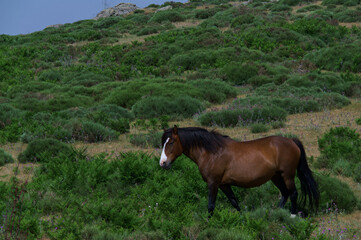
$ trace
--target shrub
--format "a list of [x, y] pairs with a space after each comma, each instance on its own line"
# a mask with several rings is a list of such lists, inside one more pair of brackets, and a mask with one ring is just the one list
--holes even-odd
[[246, 14], [238, 16], [237, 17], [233, 19], [231, 23], [231, 27], [239, 27], [243, 25], [244, 24], [249, 24], [253, 22], [255, 18], [255, 16], [251, 14]]
[[212, 126], [214, 125], [226, 127], [233, 127], [239, 125], [243, 126], [258, 122], [261, 123], [266, 123], [274, 121], [284, 121], [287, 115], [286, 111], [278, 107], [274, 106], [268, 106], [261, 108], [246, 109], [232, 110], [223, 110], [216, 112], [209, 112], [202, 114], [198, 117], [198, 121], [205, 126]]
[[256, 124], [252, 124], [250, 127], [250, 129], [252, 133], [263, 133], [269, 131], [269, 127], [265, 124], [261, 123], [254, 123]]
[[73, 139], [88, 142], [97, 142], [110, 141], [118, 138], [119, 134], [119, 133], [100, 124], [89, 121], [74, 121], [71, 123], [72, 135]]
[[232, 102], [231, 107], [238, 108], [251, 108], [256, 106], [260, 107], [271, 106], [276, 106], [281, 108], [285, 110], [291, 114], [304, 112], [308, 112], [317, 111], [321, 110], [321, 106], [314, 100], [304, 100], [297, 98], [283, 97], [285, 98], [278, 97], [274, 97], [258, 96], [256, 97], [249, 97], [241, 99], [238, 99]]
[[361, 117], [357, 119], [356, 118], [356, 123], [359, 125], [361, 125]]
[[23, 163], [28, 162], [42, 162], [50, 160], [50, 159], [60, 155], [60, 154], [64, 154], [67, 155], [72, 153], [72, 150], [70, 146], [57, 140], [49, 138], [45, 139], [38, 139], [33, 141], [29, 143], [25, 151], [22, 152], [18, 157], [19, 162]]
[[289, 11], [293, 10], [292, 9], [291, 7], [285, 4], [281, 4], [281, 3], [279, 4], [275, 4], [271, 7], [271, 11], [274, 12]]
[[357, 208], [358, 202], [357, 198], [353, 192], [347, 184], [335, 178], [329, 176], [316, 174], [315, 177], [317, 183], [318, 183], [320, 194], [320, 198], [319, 209], [323, 211], [330, 211], [330, 208], [336, 207], [341, 211], [351, 212]]
[[273, 129], [277, 129], [285, 127], [285, 122], [281, 121], [273, 121], [275, 122], [271, 122], [271, 126]]
[[64, 78], [63, 82], [67, 83], [73, 86], [76, 86], [81, 85], [87, 87], [91, 87], [104, 82], [109, 82], [113, 80], [109, 77], [105, 75], [98, 74], [91, 72], [85, 71], [84, 69], [84, 71], [72, 73], [69, 74], [65, 77]]
[[200, 19], [206, 19], [210, 17], [211, 17], [216, 14], [218, 9], [216, 8], [211, 8], [209, 9], [197, 10], [195, 14], [195, 18]]
[[8, 153], [6, 152], [2, 149], [0, 149], [0, 166], [3, 166], [8, 163], [13, 163], [14, 161], [13, 157]]
[[22, 116], [24, 112], [11, 106], [12, 105], [4, 104], [0, 104], [0, 129], [1, 129], [8, 125], [11, 125], [15, 119], [19, 118]]
[[160, 11], [154, 14], [152, 18], [148, 21], [151, 22], [156, 22], [161, 23], [166, 21], [175, 22], [184, 21], [185, 19], [183, 15], [178, 11], [174, 10], [168, 10], [166, 11]]
[[321, 49], [317, 51], [311, 52], [305, 55], [305, 59], [310, 61], [314, 63], [317, 67], [328, 70], [333, 71], [341, 71], [346, 72], [348, 71], [357, 73], [361, 68], [360, 55], [360, 51], [361, 47], [357, 44], [346, 44], [342, 45], [336, 45], [332, 47], [325, 48], [321, 48]]
[[[228, 98], [236, 97], [237, 93], [235, 89], [228, 84], [220, 80], [216, 79], [200, 79], [198, 80], [191, 81], [190, 80], [189, 85], [195, 87], [199, 90], [199, 97], [211, 103], [222, 103]], [[207, 86], [206, 88], [203, 86]]]
[[203, 104], [199, 100], [186, 96], [182, 97], [171, 98], [165, 97], [151, 97], [145, 98], [139, 101], [133, 106], [132, 111], [136, 117], [141, 118], [151, 118], [158, 117], [164, 115], [168, 115], [172, 117], [191, 117], [196, 113], [200, 112], [204, 110]]
[[354, 179], [358, 179], [360, 174], [354, 171], [356, 167], [361, 161], [361, 140], [360, 135], [355, 130], [348, 127], [338, 127], [336, 128], [332, 128], [327, 132], [318, 140], [319, 148], [321, 154], [319, 158], [317, 159], [316, 166], [320, 168], [327, 168], [331, 169], [337, 174], [348, 176], [352, 175]]
[[39, 81], [44, 82], [56, 83], [61, 81], [63, 77], [63, 75], [60, 71], [54, 70], [44, 70], [46, 71], [42, 71], [38, 78]]
[[239, 85], [247, 83], [249, 79], [258, 74], [258, 68], [256, 65], [252, 64], [245, 64], [241, 65], [236, 63], [231, 63], [233, 64], [228, 64], [223, 67], [222, 72], [225, 76], [225, 79], [229, 82], [235, 85]]
[[151, 132], [149, 133], [131, 134], [129, 137], [129, 141], [134, 145], [145, 148], [147, 147], [158, 148], [162, 148], [160, 140], [162, 136], [163, 132]]

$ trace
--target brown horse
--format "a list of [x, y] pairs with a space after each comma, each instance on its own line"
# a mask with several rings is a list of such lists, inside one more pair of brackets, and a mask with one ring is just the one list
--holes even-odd
[[301, 184], [301, 190], [303, 194], [301, 204], [305, 204], [307, 194], [311, 208], [318, 205], [319, 193], [317, 185], [307, 164], [305, 150], [299, 139], [291, 139], [279, 136], [272, 136], [251, 141], [244, 142], [240, 142], [233, 140], [214, 131], [210, 132], [204, 129], [195, 127], [185, 128], [178, 128], [175, 126], [165, 131], [162, 137], [162, 144], [163, 148], [160, 160], [160, 166], [166, 169], [169, 169], [173, 161], [183, 153], [197, 164], [204, 181], [207, 182], [209, 191], [208, 200], [208, 211], [212, 215], [215, 205], [217, 193], [219, 188], [223, 191], [233, 206], [239, 211], [240, 208], [231, 187], [233, 185], [248, 188], [259, 186], [271, 180], [280, 191], [282, 196], [279, 207], [283, 208], [289, 196], [291, 200], [291, 216], [295, 218], [297, 211], [297, 192], [294, 179], [297, 171]]

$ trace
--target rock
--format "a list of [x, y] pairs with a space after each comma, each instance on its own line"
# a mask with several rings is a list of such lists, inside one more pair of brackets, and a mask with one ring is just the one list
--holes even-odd
[[120, 3], [114, 7], [108, 8], [104, 10], [97, 14], [97, 16], [93, 19], [96, 20], [100, 18], [104, 18], [114, 16], [118, 16], [130, 13], [140, 8], [135, 5], [136, 4], [126, 3]]
[[173, 8], [171, 5], [169, 5], [164, 7], [163, 7], [156, 10], [156, 12], [170, 10]]
[[52, 28], [50, 27], [57, 28], [58, 28], [64, 25], [65, 24], [53, 24], [55, 25], [50, 25], [45, 28]]

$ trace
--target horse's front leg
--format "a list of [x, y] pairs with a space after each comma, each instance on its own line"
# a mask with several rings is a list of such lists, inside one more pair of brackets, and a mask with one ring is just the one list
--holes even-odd
[[221, 185], [220, 187], [221, 189], [225, 194], [229, 200], [233, 207], [237, 209], [237, 211], [240, 211], [240, 206], [239, 208], [238, 202], [230, 185]]
[[215, 204], [218, 191], [218, 184], [214, 183], [212, 183], [208, 184], [209, 193], [208, 196], [208, 209], [209, 217], [211, 217], [215, 208]]

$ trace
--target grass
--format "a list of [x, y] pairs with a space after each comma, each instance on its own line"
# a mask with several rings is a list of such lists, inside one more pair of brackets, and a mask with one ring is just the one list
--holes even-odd
[[[361, 102], [358, 100], [353, 100], [351, 105], [343, 108], [324, 112], [295, 114], [288, 117], [284, 127], [280, 129], [271, 129], [266, 133], [250, 133], [248, 129], [239, 127], [216, 129], [222, 133], [226, 134], [236, 139], [244, 141], [274, 134], [281, 132], [286, 133], [297, 133], [305, 145], [308, 156], [318, 157], [317, 139], [331, 127], [342, 125], [350, 126], [355, 128], [360, 132], [360, 126], [356, 122], [350, 120], [358, 118], [361, 107]], [[353, 234], [357, 236], [361, 233], [361, 229], [359, 225], [354, 223], [360, 220], [361, 212], [357, 211], [350, 214], [329, 212], [317, 218], [318, 227], [314, 230], [312, 234], [322, 235], [323, 231], [327, 230], [326, 236], [332, 239], [342, 236], [352, 238]], [[160, 149], [150, 148], [139, 148], [129, 143], [126, 135], [121, 135], [119, 140], [113, 142], [95, 143], [90, 144], [79, 142], [74, 143], [75, 148], [80, 149], [86, 148], [87, 153], [92, 155], [102, 153], [106, 153], [113, 157], [119, 157], [121, 152], [136, 151], [141, 151], [155, 154], [156, 156], [160, 156]], [[10, 181], [11, 177], [15, 175], [23, 182], [27, 181], [31, 181], [34, 171], [37, 165], [31, 164], [8, 164], [1, 169], [0, 181]], [[16, 143], [2, 145], [1, 147], [8, 152], [16, 159], [17, 154], [26, 148], [26, 144]], [[355, 184], [352, 180], [342, 177], [341, 180], [348, 183], [356, 196], [361, 197], [361, 190], [359, 185]], [[196, 122], [192, 119], [179, 120], [169, 124], [171, 125], [176, 124], [182, 127], [191, 126], [195, 126]], [[132, 126], [129, 134], [138, 134], [146, 131]], [[190, 235], [199, 236], [200, 230], [192, 229], [188, 229]], [[319, 126], [319, 130], [316, 131], [309, 128], [310, 124]], [[211, 234], [210, 232], [201, 234]], [[304, 129], [308, 127], [308, 131]]]
[[[50, 49], [45, 56], [40, 55], [29, 57], [32, 61], [28, 71], [21, 75], [24, 81], [28, 81], [33, 71], [40, 71], [39, 79], [42, 75], [43, 69], [59, 69], [59, 73], [63, 74], [89, 67], [89, 71], [95, 72], [116, 80], [101, 88], [88, 89], [84, 88], [76, 88], [86, 96], [96, 96], [97, 101], [104, 98], [112, 90], [118, 86], [120, 81], [131, 81], [140, 77], [155, 74], [153, 70], [158, 68], [151, 65], [144, 66], [143, 62], [152, 63], [153, 57], [161, 53], [161, 55], [178, 48], [188, 54], [190, 50], [199, 49], [203, 52], [218, 53], [215, 49], [219, 48], [217, 41], [206, 41], [210, 39], [216, 39], [229, 47], [239, 46], [241, 48], [232, 48], [233, 58], [217, 58], [216, 62], [206, 61], [198, 66], [193, 73], [206, 73], [203, 78], [215, 79], [224, 77], [219, 70], [228, 65], [229, 61], [254, 62], [258, 65], [257, 74], [265, 76], [265, 80], [276, 81], [280, 84], [291, 77], [293, 72], [277, 75], [265, 67], [270, 66], [277, 68], [285, 66], [282, 62], [298, 61], [291, 53], [285, 58], [272, 54], [279, 50], [276, 45], [269, 46], [261, 34], [259, 39], [253, 39], [255, 44], [250, 46], [252, 50], [243, 47], [245, 43], [236, 38], [242, 38], [241, 34], [230, 27], [227, 21], [243, 14], [244, 7], [240, 7], [240, 2], [232, 2], [239, 6], [231, 11], [226, 11], [217, 16], [219, 21], [209, 18], [202, 20], [193, 18], [191, 11], [187, 12], [184, 21], [171, 23], [180, 32], [164, 30], [162, 34], [152, 34], [144, 36], [137, 36], [127, 31], [110, 33], [109, 37], [97, 41], [98, 34], [80, 41], [71, 41], [65, 40], [67, 54], [75, 58], [58, 58], [64, 54], [56, 45], [55, 35], [55, 47], [49, 46], [44, 47]], [[269, 128], [268, 132], [251, 133], [249, 127], [220, 128], [216, 130], [237, 140], [246, 141], [270, 135], [280, 134], [289, 136], [296, 135], [303, 141], [308, 157], [317, 158], [320, 154], [318, 148], [317, 140], [332, 127], [343, 126], [354, 128], [357, 132], [361, 133], [361, 125], [358, 125], [356, 119], [360, 119], [361, 105], [360, 99], [353, 98], [351, 105], [338, 109], [326, 110], [322, 112], [311, 112], [288, 115], [284, 124], [277, 123], [277, 129], [270, 123], [264, 123], [263, 128]], [[128, 133], [120, 135], [118, 139], [110, 142], [88, 143], [74, 141], [73, 146], [80, 150], [85, 149], [89, 155], [106, 154], [111, 158], [120, 158], [123, 152], [140, 151], [153, 154], [158, 157], [161, 149], [150, 147], [138, 147], [129, 142], [129, 136], [149, 133], [147, 131], [133, 126]], [[361, 221], [361, 211], [350, 214], [338, 213], [331, 211], [317, 219], [318, 226], [313, 233], [322, 236], [322, 231], [330, 229], [326, 235], [326, 239], [352, 238], [354, 234], [361, 235], [361, 226], [352, 223]], [[254, 24], [265, 24], [276, 19], [276, 25], [293, 24], [299, 17], [315, 14], [312, 10], [305, 13], [297, 13], [298, 9], [311, 5], [317, 5], [326, 11], [326, 6], [321, 5], [322, 1], [313, 1], [308, 4], [302, 4], [292, 7], [292, 17], [281, 12], [274, 14], [264, 10], [267, 17], [255, 16], [260, 22]], [[0, 168], [0, 181], [9, 183], [14, 175], [22, 182], [31, 181], [37, 164], [10, 163]], [[216, 238], [235, 238], [240, 231], [232, 230], [216, 229], [223, 222], [213, 222], [214, 229], [202, 230], [202, 226], [184, 226], [182, 230], [188, 238], [192, 238], [214, 236]], [[298, 44], [289, 46], [295, 46], [298, 52], [297, 59], [302, 58], [304, 54], [313, 49], [324, 48], [321, 40], [308, 36], [301, 40], [301, 49]], [[177, 82], [194, 81], [186, 77], [191, 71], [179, 72], [177, 66], [172, 67], [167, 66], [167, 62], [160, 62], [164, 76], [176, 76]], [[86, 227], [83, 234], [99, 238], [121, 238], [121, 236], [112, 235], [104, 229], [97, 229], [91, 225]], [[199, 24], [210, 22], [214, 20], [220, 34], [214, 37], [210, 27], [200, 42], [197, 37], [204, 33], [194, 31]], [[18, 143], [0, 144], [0, 147], [12, 155], [14, 159], [26, 148], [28, 144]], [[207, 112], [226, 108], [234, 96], [229, 97], [215, 104], [211, 102], [204, 105], [208, 107]], [[132, 71], [127, 75], [127, 69], [117, 65], [122, 62], [121, 56], [125, 55], [130, 50], [129, 65], [136, 66], [139, 71]], [[172, 120], [169, 125], [176, 124], [181, 127], [194, 126], [199, 126], [194, 118]], [[130, 238], [147, 239], [165, 237], [160, 233], [156, 232], [146, 233], [136, 233]], [[348, 184], [360, 200], [361, 196], [360, 185], [355, 184], [350, 178], [337, 177]], [[0, 102], [7, 102], [19, 95], [15, 86], [13, 91], [9, 91], [9, 95], [0, 98]], [[65, 25], [68, 31], [75, 25], [80, 28], [87, 25], [93, 25], [92, 21], [85, 21], [72, 25]], [[47, 89], [44, 93], [36, 89], [34, 97], [53, 96], [51, 91]], [[154, 53], [134, 61], [131, 57], [146, 52], [154, 49]], [[337, 23], [341, 26], [352, 27], [361, 27], [359, 22], [352, 23]], [[232, 213], [219, 211], [224, 221], [233, 217]], [[156, 50], [163, 47], [157, 44], [162, 41], [170, 43], [164, 52]], [[5, 92], [11, 87], [8, 83], [0, 83], [0, 89]], [[209, 9], [219, 5], [197, 6], [197, 10]], [[247, 91], [247, 96], [252, 96], [252, 92], [257, 86], [244, 86], [253, 90]], [[23, 68], [26, 69], [26, 62], [14, 72], [10, 69], [9, 74], [14, 73]], [[31, 49], [24, 48], [23, 55], [32, 54]], [[328, 39], [327, 45], [331, 46], [339, 42]], [[145, 9], [146, 14], [153, 14], [154, 9]], [[58, 216], [45, 216], [44, 219], [53, 220]], [[48, 78], [40, 81], [53, 81], [52, 84], [58, 80]], [[22, 65], [21, 60], [8, 65]], [[82, 62], [77, 56], [83, 56], [86, 61]], [[324, 73], [323, 66], [316, 66]], [[175, 39], [183, 39], [180, 45]], [[96, 50], [98, 42], [102, 47]], [[260, 8], [270, 8], [262, 4]], [[345, 39], [334, 36], [341, 41]], [[114, 77], [115, 72], [121, 76]], [[184, 29], [187, 34], [181, 35]], [[239, 93], [244, 85], [238, 88]], [[355, 36], [359, 36], [354, 28]], [[271, 51], [265, 55], [263, 51]], [[19, 37], [19, 41], [26, 41]], [[148, 221], [147, 226], [153, 224]], [[139, 24], [136, 30], [141, 29]], [[115, 29], [122, 28], [118, 25]], [[254, 26], [249, 25], [250, 30]], [[348, 37], [354, 37], [351, 33]], [[43, 61], [40, 65], [37, 61]], [[15, 76], [8, 79], [16, 79]], [[60, 87], [56, 91], [62, 91]], [[169, 224], [169, 228], [175, 227]], [[166, 33], [171, 32], [174, 36]]]

